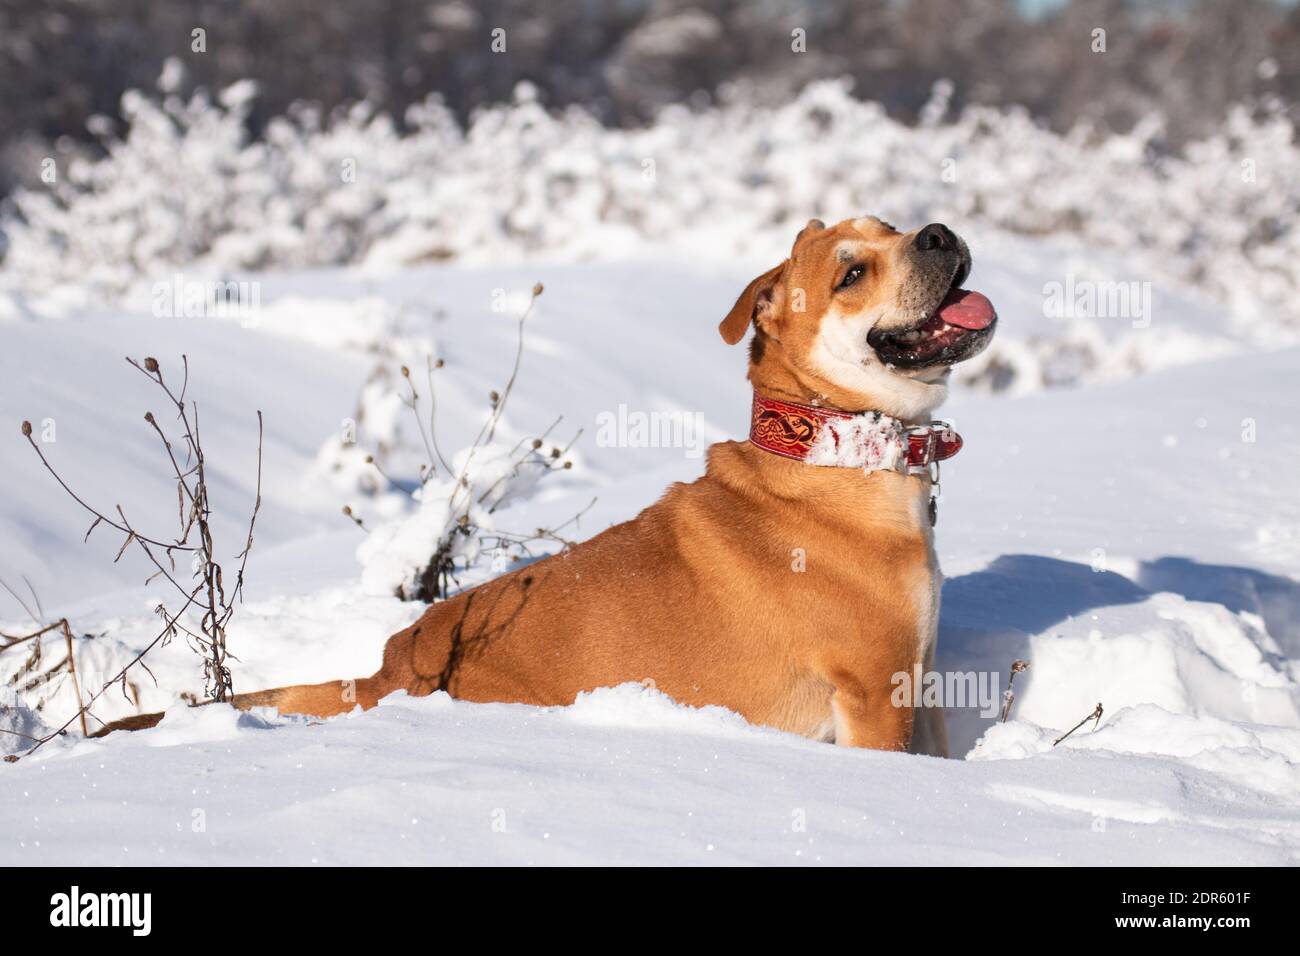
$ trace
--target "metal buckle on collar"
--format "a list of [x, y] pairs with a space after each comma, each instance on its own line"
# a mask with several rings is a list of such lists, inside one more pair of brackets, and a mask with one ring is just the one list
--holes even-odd
[[[907, 473], [913, 475], [925, 473], [934, 455], [936, 439], [932, 427], [928, 425], [910, 426], [905, 430], [906, 450], [906, 467]], [[921, 461], [913, 461], [913, 444], [912, 439], [914, 435], [923, 439]]]
[[[938, 442], [936, 426], [941, 426], [944, 430], [952, 427], [946, 422], [931, 422], [930, 424], [910, 426], [904, 429], [905, 442], [907, 446], [906, 453], [907, 474], [921, 474], [926, 472], [934, 459]], [[920, 461], [912, 461], [913, 435], [923, 438], [922, 457]]]
[[[949, 421], [935, 420], [926, 425], [911, 426], [903, 429], [908, 448], [907, 474], [924, 474], [931, 465], [955, 453], [960, 447], [960, 440]], [[922, 453], [921, 461], [911, 461], [913, 435], [919, 436], [923, 441], [918, 445]], [[944, 454], [945, 446], [956, 443], [956, 447], [948, 454]]]

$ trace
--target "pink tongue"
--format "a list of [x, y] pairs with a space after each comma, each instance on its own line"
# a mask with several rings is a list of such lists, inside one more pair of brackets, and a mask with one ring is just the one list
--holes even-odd
[[992, 303], [981, 293], [968, 290], [953, 290], [945, 299], [938, 309], [937, 315], [946, 323], [970, 330], [978, 330], [987, 327], [997, 318]]

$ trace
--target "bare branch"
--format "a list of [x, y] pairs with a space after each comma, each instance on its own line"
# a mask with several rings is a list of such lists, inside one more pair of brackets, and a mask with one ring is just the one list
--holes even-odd
[[1084, 725], [1089, 720], [1095, 720], [1094, 729], [1096, 729], [1103, 714], [1103, 707], [1101, 702], [1099, 702], [1093, 712], [1084, 717], [1079, 723], [1053, 742], [1053, 746], [1057, 745], [1067, 738]]
[[32, 618], [33, 622], [39, 625], [42, 618], [35, 612], [31, 608], [21, 596], [4, 580], [0, 578], [0, 584], [15, 600], [22, 608], [27, 615]]
[[[109, 525], [124, 533], [134, 533], [114, 522], [89, 504], [72, 490], [52, 466], [46, 458], [36, 442], [31, 436], [29, 427], [26, 436], [29, 443], [38, 456], [45, 467], [69, 496], [88, 512], [97, 517], [99, 521]], [[136, 535], [146, 541], [159, 547], [190, 551], [196, 548], [186, 546], [179, 542], [166, 543], [153, 538]]]
[[66, 641], [68, 670], [71, 677], [74, 692], [78, 706], [78, 715], [83, 736], [89, 737], [85, 714], [86, 710], [82, 698], [79, 679], [76, 670], [73, 637], [70, 626], [65, 617], [60, 622]]

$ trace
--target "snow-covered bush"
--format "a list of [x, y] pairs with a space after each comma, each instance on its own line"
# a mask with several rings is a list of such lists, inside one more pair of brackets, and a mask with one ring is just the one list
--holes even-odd
[[464, 449], [451, 460], [451, 474], [445, 480], [428, 482], [418, 489], [414, 511], [377, 526], [358, 549], [363, 590], [374, 595], [396, 594], [404, 599], [432, 600], [448, 593], [459, 574], [487, 559], [492, 572], [500, 573], [525, 553], [519, 545], [546, 538], [547, 534], [520, 536], [497, 527], [495, 513], [500, 506], [529, 498], [541, 477], [562, 464], [526, 439], [514, 443], [498, 442]]
[[813, 214], [832, 218], [870, 211], [908, 225], [941, 218], [1032, 235], [1067, 235], [1089, 248], [1120, 250], [1141, 271], [1180, 279], [1231, 302], [1238, 317], [1300, 323], [1300, 150], [1285, 115], [1234, 111], [1216, 136], [1189, 146], [1180, 156], [1160, 158], [1161, 122], [1154, 117], [1126, 135], [1102, 136], [1081, 126], [1065, 137], [1042, 128], [1024, 111], [972, 107], [949, 119], [942, 83], [918, 128], [895, 122], [878, 105], [852, 98], [842, 83], [819, 81], [781, 108], [757, 107], [738, 94], [714, 110], [669, 107], [646, 129], [609, 129], [580, 109], [548, 114], [525, 84], [512, 103], [483, 109], [464, 130], [435, 98], [407, 112], [407, 133], [364, 103], [327, 118], [304, 106], [270, 123], [259, 142], [244, 135], [252, 89], [241, 83], [212, 99], [205, 95], [124, 98], [130, 129], [98, 162], [75, 162], [49, 190], [16, 195], [4, 268], [10, 286], [34, 291], [83, 280], [111, 293], [182, 266], [219, 271], [349, 264], [383, 267], [446, 258], [494, 259], [532, 254], [571, 258], [614, 256], [655, 244], [711, 257], [768, 256], [785, 249], [794, 230]]
[[[543, 286], [537, 284], [518, 319], [518, 338], [514, 365], [501, 391], [491, 391], [484, 421], [472, 443], [447, 456], [439, 445], [435, 395], [437, 372], [442, 366], [431, 342], [402, 341], [390, 348], [363, 389], [356, 418], [357, 432], [329, 439], [318, 452], [316, 465], [349, 500], [359, 495], [366, 501], [362, 508], [345, 507], [345, 513], [369, 535], [356, 552], [362, 567], [362, 586], [366, 593], [429, 601], [445, 597], [454, 589], [504, 571], [516, 559], [533, 556], [535, 546], [544, 543], [568, 544], [552, 527], [522, 532], [497, 525], [496, 513], [531, 497], [540, 481], [548, 474], [569, 469], [573, 464], [572, 441], [563, 447], [548, 441], [560, 418], [541, 436], [518, 434], [503, 418], [524, 356], [524, 329]], [[394, 357], [423, 354], [423, 365], [401, 364], [395, 375], [390, 364]], [[416, 437], [402, 427], [401, 422], [414, 422]], [[416, 476], [404, 483], [398, 476]]]

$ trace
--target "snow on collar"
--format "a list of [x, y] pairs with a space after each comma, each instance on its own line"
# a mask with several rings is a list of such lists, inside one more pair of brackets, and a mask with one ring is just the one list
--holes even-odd
[[857, 468], [867, 471], [891, 470], [911, 474], [926, 472], [933, 463], [952, 457], [962, 448], [962, 439], [947, 422], [937, 421], [923, 426], [908, 426], [898, 419], [873, 411], [858, 413], [782, 401], [761, 396], [755, 393], [753, 397], [750, 440], [756, 446], [783, 457], [815, 465]]

